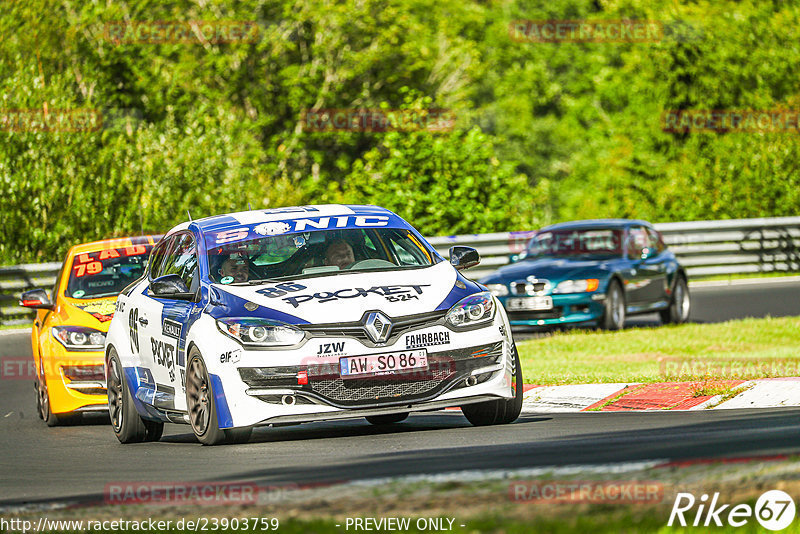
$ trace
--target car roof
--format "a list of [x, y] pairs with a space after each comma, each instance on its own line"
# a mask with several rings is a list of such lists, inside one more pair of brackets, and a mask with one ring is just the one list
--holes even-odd
[[118, 248], [122, 248], [135, 245], [154, 245], [161, 239], [162, 235], [143, 235], [139, 236], [114, 238], [84, 243], [75, 245], [70, 249], [71, 253], [76, 254], [86, 253]]
[[384, 215], [398, 217], [388, 209], [372, 205], [354, 205], [328, 204], [326, 205], [315, 205], [297, 206], [245, 211], [220, 215], [199, 219], [192, 222], [202, 231], [216, 231], [227, 228], [305, 217], [319, 217], [353, 215]]
[[543, 228], [539, 231], [554, 230], [593, 228], [622, 228], [634, 225], [640, 225], [652, 228], [652, 224], [644, 220], [630, 219], [591, 219], [589, 220], [582, 220], [572, 221], [554, 224]]

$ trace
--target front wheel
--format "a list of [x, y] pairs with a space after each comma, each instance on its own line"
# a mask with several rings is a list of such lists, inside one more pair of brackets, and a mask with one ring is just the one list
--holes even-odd
[[142, 419], [136, 410], [129, 387], [124, 378], [122, 367], [116, 350], [112, 347], [109, 351], [106, 376], [109, 413], [113, 431], [120, 442], [124, 444], [157, 441], [161, 438], [164, 426], [163, 422], [151, 421]]
[[686, 280], [684, 277], [679, 275], [674, 288], [670, 305], [667, 309], [659, 311], [661, 318], [663, 324], [681, 324], [686, 322], [689, 316], [691, 305], [690, 297]]
[[521, 412], [523, 397], [523, 379], [521, 366], [515, 344], [511, 343], [514, 354], [514, 380], [512, 384], [516, 395], [511, 399], [503, 399], [462, 406], [461, 410], [470, 423], [476, 426], [484, 426], [510, 423], [516, 420]]
[[43, 377], [36, 380], [37, 409], [39, 418], [45, 421], [48, 427], [53, 427], [73, 422], [80, 416], [79, 415], [63, 414], [56, 414], [52, 412], [48, 389], [46, 379]]
[[598, 322], [598, 326], [605, 330], [613, 331], [623, 329], [626, 315], [626, 306], [624, 293], [618, 281], [614, 279], [609, 283], [609, 287], [606, 295], [603, 314]]
[[189, 356], [189, 364], [187, 368], [186, 389], [188, 414], [192, 428], [198, 441], [204, 445], [215, 445], [225, 443], [244, 443], [250, 439], [252, 432], [252, 427], [225, 429], [219, 429], [214, 392], [208, 372], [198, 349], [193, 346]]

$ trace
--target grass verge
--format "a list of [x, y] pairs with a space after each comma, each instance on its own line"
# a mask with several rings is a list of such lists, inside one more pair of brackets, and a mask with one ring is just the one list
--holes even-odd
[[747, 319], [711, 324], [690, 324], [652, 328], [636, 328], [615, 332], [580, 330], [555, 333], [517, 343], [526, 383], [545, 385], [610, 382], [712, 381], [723, 379], [745, 379], [800, 375], [800, 317]]

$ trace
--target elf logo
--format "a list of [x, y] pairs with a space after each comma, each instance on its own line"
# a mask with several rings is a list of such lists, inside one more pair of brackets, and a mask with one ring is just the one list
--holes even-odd
[[334, 343], [330, 343], [320, 344], [318, 349], [317, 355], [326, 355], [339, 354], [344, 351], [345, 342], [336, 342]]
[[240, 359], [241, 351], [237, 349], [238, 350], [229, 351], [225, 352], [220, 355], [220, 363], [238, 363]]

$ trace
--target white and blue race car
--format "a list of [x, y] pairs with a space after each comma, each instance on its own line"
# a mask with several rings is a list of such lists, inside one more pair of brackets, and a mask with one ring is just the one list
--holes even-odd
[[459, 270], [478, 264], [478, 252], [468, 247], [453, 247], [446, 262], [417, 231], [394, 213], [375, 206], [322, 205], [241, 212], [182, 223], [168, 232], [152, 251], [146, 275], [121, 292], [104, 349], [110, 416], [115, 434], [122, 443], [159, 440], [165, 422], [190, 424], [201, 444], [247, 441], [254, 426], [361, 417], [376, 425], [403, 421], [409, 413], [458, 406], [474, 425], [510, 423], [519, 416], [522, 400], [522, 373], [505, 311], [487, 289], [462, 276]]

